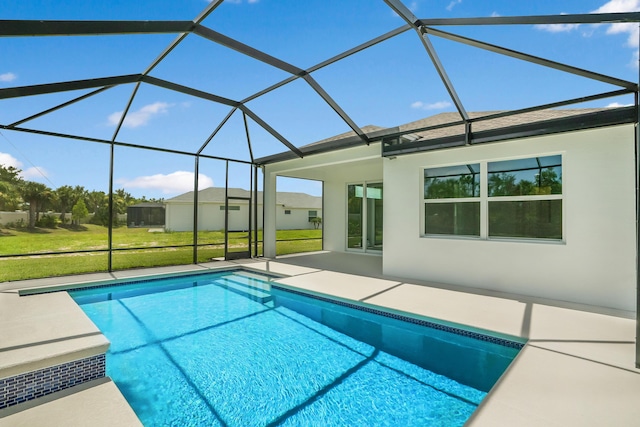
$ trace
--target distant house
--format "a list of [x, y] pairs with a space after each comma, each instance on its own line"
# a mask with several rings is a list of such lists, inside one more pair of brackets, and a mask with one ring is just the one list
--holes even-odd
[[[299, 192], [277, 192], [276, 203], [277, 229], [315, 229], [311, 219], [315, 217], [322, 217], [322, 198]], [[225, 226], [225, 188], [219, 187], [209, 187], [198, 192], [198, 230], [223, 230]], [[188, 192], [165, 201], [166, 222], [165, 229], [175, 231], [192, 231], [194, 218], [193, 205], [194, 196], [193, 192]], [[250, 217], [249, 205], [250, 191], [238, 188], [228, 188], [229, 231], [243, 231], [248, 229]], [[262, 229], [262, 210], [263, 196], [262, 192], [258, 192], [258, 228]]]
[[128, 227], [141, 227], [156, 226], [163, 227], [165, 224], [165, 206], [161, 203], [156, 203], [146, 202], [133, 205], [127, 207], [127, 223]]

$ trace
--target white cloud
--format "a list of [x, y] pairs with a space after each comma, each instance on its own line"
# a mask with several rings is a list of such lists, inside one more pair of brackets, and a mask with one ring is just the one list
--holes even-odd
[[634, 12], [640, 10], [640, 0], [611, 0], [593, 12], [594, 13], [611, 13]]
[[[640, 11], [640, 0], [611, 0], [590, 13], [619, 13]], [[628, 34], [627, 44], [631, 47], [638, 47], [638, 40], [639, 32], [637, 23], [617, 23], [608, 26], [606, 33], [611, 35], [616, 34]], [[573, 31], [580, 27], [580, 24], [545, 24], [533, 26], [537, 29], [554, 33], [567, 32]], [[585, 33], [586, 36], [591, 33]]]
[[534, 28], [544, 31], [555, 33], [565, 32], [569, 32], [579, 28], [579, 24], [539, 24], [534, 26]]
[[[194, 186], [194, 173], [185, 171], [178, 171], [168, 174], [158, 174], [147, 176], [142, 176], [131, 179], [118, 179], [116, 182], [126, 188], [135, 188], [162, 191], [163, 194], [177, 194], [192, 191]], [[211, 187], [214, 185], [213, 179], [203, 174], [198, 174], [199, 184], [199, 189]]]
[[[125, 118], [123, 125], [124, 127], [135, 128], [145, 125], [155, 116], [167, 113], [169, 108], [174, 105], [163, 102], [155, 102], [155, 103], [144, 106], [137, 111], [129, 112]], [[108, 118], [109, 125], [117, 125], [121, 119], [123, 111], [111, 113]]]
[[461, 1], [463, 0], [452, 0], [446, 8], [449, 12], [450, 11], [457, 5], [463, 2]]
[[635, 104], [621, 104], [617, 102], [613, 102], [605, 106], [605, 108], [613, 108], [626, 107], [634, 105]]
[[21, 162], [11, 155], [7, 153], [4, 153], [0, 152], [0, 165], [7, 167], [21, 168], [22, 164]]
[[[543, 31], [554, 33], [566, 32], [570, 32], [579, 28], [580, 24], [539, 24], [534, 26], [534, 28]], [[566, 13], [562, 13], [559, 15], [566, 15]]]
[[494, 11], [493, 13], [492, 11], [491, 17], [499, 17], [501, 16], [498, 12]]
[[1, 74], [0, 75], [0, 82], [10, 82], [16, 79], [17, 77], [17, 75], [13, 73], [9, 72]]
[[446, 101], [440, 101], [433, 103], [427, 104], [421, 101], [417, 101], [411, 104], [411, 108], [417, 109], [428, 110], [436, 110], [445, 109], [451, 106], [452, 105], [450, 102]]
[[22, 179], [29, 180], [36, 180], [49, 177], [49, 174], [47, 170], [41, 166], [34, 166], [23, 170], [23, 163], [14, 157], [10, 154], [0, 152], [0, 165], [7, 167], [11, 166], [17, 169], [21, 169], [22, 171], [19, 175]]
[[[611, 0], [591, 13], [614, 13], [635, 12], [640, 11], [640, 0]], [[607, 34], [622, 34], [627, 33], [628, 35], [627, 45], [630, 47], [638, 47], [639, 43], [638, 39], [639, 35], [638, 23], [619, 23], [609, 25], [607, 29]]]
[[47, 170], [40, 166], [41, 167], [31, 167], [27, 169], [22, 171], [20, 175], [23, 179], [28, 180], [41, 180], [50, 176]]

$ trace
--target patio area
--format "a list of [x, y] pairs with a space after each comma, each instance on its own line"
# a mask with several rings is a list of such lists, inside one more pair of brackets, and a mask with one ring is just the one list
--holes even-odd
[[[381, 275], [381, 256], [323, 252], [275, 259], [257, 259], [45, 279], [0, 284], [0, 318], [5, 326], [0, 333], [0, 376], [5, 377], [16, 372], [30, 370], [54, 360], [60, 362], [104, 350], [106, 340], [66, 294], [58, 293], [19, 297], [18, 289], [64, 286], [81, 283], [214, 269], [239, 265], [284, 276], [276, 281], [283, 286], [353, 302], [381, 307], [471, 328], [528, 339], [527, 344], [469, 421], [470, 426], [571, 426], [634, 425], [640, 417], [637, 401], [640, 396], [640, 370], [634, 368], [635, 342], [634, 313], [491, 292], [482, 292], [449, 285], [404, 280]], [[104, 378], [0, 411], [0, 426], [31, 425], [129, 425], [140, 425], [134, 414], [112, 381]]]

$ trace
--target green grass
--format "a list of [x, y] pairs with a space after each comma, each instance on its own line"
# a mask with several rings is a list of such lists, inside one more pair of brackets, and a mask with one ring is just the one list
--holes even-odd
[[[58, 255], [37, 255], [48, 252], [69, 252], [81, 250], [103, 250], [108, 248], [108, 236], [106, 227], [87, 224], [75, 229], [66, 228], [26, 230], [0, 229], [0, 255], [30, 254], [30, 256], [0, 258], [0, 282], [95, 272], [106, 272], [108, 267], [108, 254], [104, 252], [93, 252]], [[114, 251], [112, 258], [112, 270], [121, 270], [134, 268], [189, 264], [193, 263], [193, 247], [157, 248], [159, 246], [193, 245], [193, 232], [181, 232], [151, 233], [145, 228], [121, 228], [113, 229], [113, 248], [145, 248], [119, 251]], [[276, 250], [278, 255], [322, 250], [322, 230], [279, 230], [277, 234], [277, 240], [292, 240], [276, 242]], [[199, 231], [198, 236], [198, 243], [208, 245], [198, 247], [198, 262], [206, 262], [212, 259], [224, 256], [224, 233], [220, 231]], [[247, 246], [247, 233], [230, 233], [230, 245], [238, 247]], [[263, 239], [261, 230], [258, 235], [258, 240]], [[260, 242], [259, 247], [260, 253], [262, 247]]]

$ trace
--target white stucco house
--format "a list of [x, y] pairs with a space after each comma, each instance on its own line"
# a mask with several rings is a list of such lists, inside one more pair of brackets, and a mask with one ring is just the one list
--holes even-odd
[[[248, 230], [250, 214], [249, 199], [251, 195], [249, 191], [238, 188], [229, 188], [225, 194], [225, 188], [215, 187], [209, 187], [198, 192], [198, 230], [225, 230], [225, 199], [229, 197], [229, 231], [243, 231]], [[322, 217], [322, 198], [299, 192], [278, 192], [275, 207], [277, 229], [283, 230], [292, 229], [315, 229], [314, 223], [310, 222], [313, 217]], [[194, 219], [193, 205], [194, 197], [193, 192], [188, 192], [165, 201], [165, 229], [175, 231], [192, 231]], [[258, 192], [258, 228], [262, 229], [262, 192]]]
[[[324, 184], [324, 204], [333, 207], [323, 215], [324, 250], [368, 253], [382, 257], [383, 273], [387, 275], [633, 311], [636, 303], [635, 192], [634, 152], [635, 142], [635, 107], [610, 109], [545, 110], [515, 115], [497, 112], [471, 114], [471, 125], [465, 126], [457, 113], [445, 113], [382, 132], [376, 127], [363, 127], [370, 141], [367, 146], [354, 132], [302, 147], [303, 159], [286, 152], [263, 159], [266, 186], [264, 255], [275, 257], [275, 231], [279, 216], [278, 200], [268, 196], [275, 193], [277, 175], [322, 180]], [[376, 133], [387, 135], [376, 141]]]

